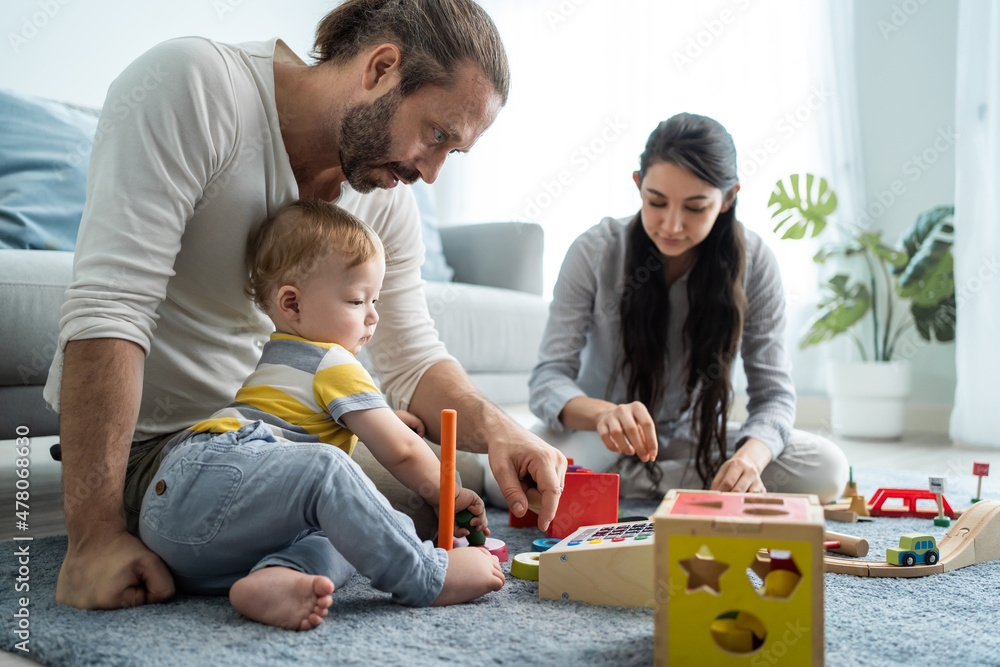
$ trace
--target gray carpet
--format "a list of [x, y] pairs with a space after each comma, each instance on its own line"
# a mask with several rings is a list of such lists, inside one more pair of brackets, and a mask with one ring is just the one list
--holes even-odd
[[[336, 594], [328, 621], [312, 632], [292, 633], [248, 622], [231, 609], [226, 598], [178, 598], [166, 604], [110, 612], [84, 612], [54, 604], [55, 579], [65, 548], [65, 538], [51, 537], [31, 543], [30, 657], [46, 665], [191, 665], [358, 664], [413, 665], [458, 663], [512, 665], [649, 665], [653, 659], [652, 610], [616, 608], [537, 599], [537, 584], [510, 577], [503, 589], [470, 604], [441, 609], [413, 609], [396, 606], [359, 576]], [[1000, 665], [1000, 561], [929, 577], [913, 579], [878, 579], [826, 574], [826, 661], [828, 665], [890, 665], [913, 664]], [[866, 537], [872, 546], [869, 558], [877, 559], [906, 532], [919, 531], [941, 536], [946, 531], [920, 519], [879, 519], [871, 523], [827, 525], [830, 530]], [[9, 540], [0, 554], [2, 649], [14, 651], [17, 599], [25, 594], [13, 591], [17, 566]], [[928, 479], [922, 474], [856, 470], [860, 491], [870, 497], [877, 486], [925, 488]], [[508, 528], [505, 513], [489, 510], [494, 536], [507, 542], [511, 555], [530, 550], [530, 542], [540, 536], [537, 530]], [[975, 489], [975, 478], [950, 475], [948, 501], [964, 508]], [[649, 514], [657, 504], [622, 501], [626, 515]], [[1000, 498], [999, 474], [984, 481], [984, 498]]]

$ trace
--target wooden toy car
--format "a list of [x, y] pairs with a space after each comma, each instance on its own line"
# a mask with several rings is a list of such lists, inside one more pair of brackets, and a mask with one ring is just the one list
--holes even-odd
[[901, 536], [899, 542], [899, 548], [890, 548], [886, 550], [886, 560], [890, 565], [903, 566], [912, 566], [919, 562], [928, 565], [932, 565], [938, 562], [940, 556], [934, 536], [917, 533], [912, 533]]

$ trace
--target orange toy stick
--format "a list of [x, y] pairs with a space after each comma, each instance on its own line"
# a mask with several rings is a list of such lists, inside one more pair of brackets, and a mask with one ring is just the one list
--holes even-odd
[[455, 410], [449, 409], [443, 409], [441, 415], [441, 463], [440, 486], [439, 525], [439, 535], [438, 544], [441, 549], [451, 550], [454, 536], [455, 506], [456, 443], [456, 428], [457, 414]]

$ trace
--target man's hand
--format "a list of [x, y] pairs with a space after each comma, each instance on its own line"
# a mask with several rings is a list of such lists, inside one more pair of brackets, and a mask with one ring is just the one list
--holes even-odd
[[118, 339], [88, 339], [69, 342], [66, 347], [62, 378], [60, 428], [63, 468], [64, 505], [69, 546], [57, 581], [56, 602], [84, 609], [113, 609], [167, 600], [175, 593], [172, 578], [163, 562], [136, 538], [127, 533], [123, 499], [124, 481], [131, 439], [138, 416], [143, 374], [144, 350], [134, 342]]
[[545, 531], [554, 517], [562, 491], [567, 462], [563, 454], [526, 430], [518, 428], [498, 435], [490, 441], [488, 452], [490, 467], [510, 510], [518, 517], [523, 516], [530, 507], [539, 514], [538, 527]]
[[491, 470], [511, 510], [517, 516], [523, 516], [529, 508], [538, 508], [539, 528], [545, 530], [555, 515], [566, 469], [566, 459], [564, 455], [516, 423], [499, 408], [491, 403], [478, 391], [458, 364], [443, 360], [424, 372], [407, 408], [423, 420], [427, 428], [427, 437], [435, 442], [440, 440], [440, 413], [443, 408], [457, 409], [458, 414], [458, 448], [465, 451], [488, 452]]
[[761, 473], [773, 457], [770, 450], [763, 442], [750, 437], [734, 454], [731, 458], [722, 464], [711, 485], [711, 490], [739, 492], [761, 493], [766, 491], [761, 478]]
[[175, 594], [173, 579], [164, 563], [138, 539], [126, 532], [121, 532], [109, 540], [99, 542], [88, 548], [70, 548], [59, 572], [56, 591], [56, 602], [82, 609], [117, 609], [165, 601]]

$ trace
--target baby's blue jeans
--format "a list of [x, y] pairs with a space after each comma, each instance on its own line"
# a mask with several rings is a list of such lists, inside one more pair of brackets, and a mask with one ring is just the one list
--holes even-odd
[[411, 519], [394, 509], [344, 450], [328, 445], [278, 441], [264, 424], [256, 421], [233, 432], [197, 434], [166, 453], [143, 498], [140, 519], [140, 539], [171, 568], [178, 591], [199, 594], [225, 594], [238, 579], [266, 566], [284, 566], [309, 574], [326, 575], [340, 589], [356, 570], [368, 578], [376, 589], [391, 593], [395, 602], [415, 606], [429, 606], [442, 590], [448, 560], [446, 552], [418, 539]]

